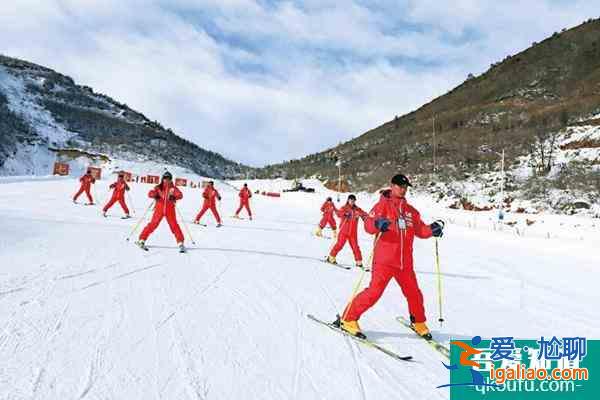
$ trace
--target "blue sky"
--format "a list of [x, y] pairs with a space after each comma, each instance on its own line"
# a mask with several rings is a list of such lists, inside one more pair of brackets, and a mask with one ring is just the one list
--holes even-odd
[[88, 85], [131, 106], [205, 148], [222, 153], [226, 157], [255, 166], [300, 157], [346, 141], [394, 117], [413, 110], [461, 83], [469, 73], [480, 74], [492, 63], [524, 49], [557, 31], [600, 15], [593, 1], [490, 1], [458, 0], [445, 2], [429, 0], [410, 1], [372, 0], [337, 1], [321, 0], [296, 1], [252, 0], [44, 0], [22, 0], [0, 3], [0, 53], [45, 65], [73, 77], [78, 83]]

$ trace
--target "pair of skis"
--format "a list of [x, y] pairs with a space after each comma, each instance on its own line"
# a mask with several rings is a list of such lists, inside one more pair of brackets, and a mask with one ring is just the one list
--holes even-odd
[[371, 269], [365, 266], [354, 266], [345, 264], [335, 263], [329, 262], [326, 257], [323, 261], [325, 263], [332, 266], [347, 270], [351, 270], [352, 268], [356, 268], [363, 269], [367, 272], [369, 272]]
[[[333, 323], [324, 321], [308, 313], [307, 317], [313, 321], [325, 326], [354, 340], [369, 347], [376, 349], [393, 358], [399, 361], [411, 361], [413, 356], [407, 355], [401, 355], [367, 338], [361, 338], [351, 334]], [[450, 350], [442, 344], [434, 339], [429, 340], [422, 338], [425, 341], [433, 348], [449, 360], [450, 354]], [[397, 317], [396, 320], [406, 327], [414, 332], [412, 325], [409, 321], [402, 317]]]
[[[148, 246], [145, 245], [147, 244], [140, 242], [142, 241], [137, 241], [135, 242], [136, 246], [145, 251], [149, 251], [150, 250]], [[186, 253], [187, 251], [186, 247], [182, 245], [180, 246], [178, 246], [179, 253]]]

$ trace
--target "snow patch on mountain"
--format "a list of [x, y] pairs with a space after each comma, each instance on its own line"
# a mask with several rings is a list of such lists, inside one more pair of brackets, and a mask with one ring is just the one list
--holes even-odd
[[26, 83], [43, 86], [43, 78], [35, 79], [30, 78], [26, 81], [10, 74], [5, 67], [0, 66], [0, 89], [7, 97], [9, 102], [8, 106], [11, 111], [21, 116], [28, 122], [38, 135], [45, 139], [52, 145], [60, 145], [76, 135], [76, 133], [69, 131], [54, 119], [50, 113], [38, 103], [37, 98], [26, 90]]

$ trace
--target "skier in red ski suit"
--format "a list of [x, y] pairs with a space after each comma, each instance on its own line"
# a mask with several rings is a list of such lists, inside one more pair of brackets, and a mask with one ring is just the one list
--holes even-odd
[[355, 261], [357, 266], [362, 267], [362, 256], [358, 241], [357, 234], [358, 220], [366, 217], [368, 215], [364, 211], [355, 204], [356, 198], [352, 193], [348, 198], [347, 203], [340, 209], [335, 211], [337, 215], [341, 218], [339, 235], [337, 241], [331, 250], [326, 262], [336, 264], [336, 256], [348, 240], [354, 255]]
[[407, 300], [412, 326], [420, 336], [431, 339], [431, 334], [425, 323], [426, 319], [423, 303], [423, 296], [419, 288], [413, 267], [413, 241], [415, 236], [424, 239], [434, 236], [440, 238], [443, 234], [444, 222], [440, 220], [428, 225], [421, 220], [419, 212], [408, 203], [405, 197], [408, 188], [411, 184], [406, 176], [399, 174], [392, 178], [391, 188], [383, 192], [379, 201], [373, 208], [365, 220], [365, 228], [368, 233], [377, 235], [374, 250], [372, 276], [369, 286], [351, 300], [345, 310], [340, 322], [343, 329], [356, 336], [364, 337], [358, 324], [358, 320], [362, 314], [377, 302], [391, 279], [395, 278]]
[[95, 179], [92, 175], [91, 170], [87, 170], [86, 174], [82, 176], [79, 180], [81, 184], [79, 191], [75, 194], [73, 198], [73, 202], [75, 203], [80, 195], [85, 192], [88, 199], [90, 205], [94, 204], [93, 199], [90, 192], [91, 186], [93, 184], [95, 184]]
[[217, 227], [221, 227], [221, 219], [216, 207], [217, 198], [220, 202], [221, 197], [217, 190], [214, 187], [214, 182], [210, 181], [205, 189], [203, 193], [204, 202], [201, 210], [196, 217], [194, 221], [195, 224], [199, 224], [202, 217], [206, 211], [210, 209], [214, 216], [217, 222]]
[[240, 202], [239, 208], [237, 210], [234, 217], [239, 219], [239, 214], [244, 207], [247, 210], [249, 217], [250, 220], [252, 220], [252, 214], [249, 203], [249, 199], [253, 196], [251, 192], [248, 188], [247, 184], [245, 183], [243, 187], [239, 192]]
[[160, 184], [156, 186], [149, 192], [148, 197], [156, 200], [153, 217], [143, 230], [139, 237], [138, 246], [143, 247], [147, 239], [159, 225], [165, 217], [172, 233], [173, 233], [180, 248], [183, 248], [184, 237], [176, 218], [176, 201], [181, 200], [183, 196], [182, 192], [173, 184], [171, 173], [167, 171], [163, 174], [162, 179]]
[[103, 214], [105, 218], [108, 210], [118, 201], [126, 215], [125, 217], [128, 218], [130, 217], [130, 213], [125, 201], [125, 192], [131, 190], [124, 178], [124, 175], [120, 174], [119, 173], [117, 181], [109, 186], [110, 189], [113, 189], [113, 193], [111, 198], [108, 202], [103, 209]]
[[322, 237], [322, 230], [328, 225], [330, 226], [333, 232], [333, 237], [336, 238], [337, 236], [337, 225], [334, 216], [337, 210], [333, 202], [331, 197], [328, 197], [320, 209], [322, 213], [322, 218], [315, 233], [316, 236]]

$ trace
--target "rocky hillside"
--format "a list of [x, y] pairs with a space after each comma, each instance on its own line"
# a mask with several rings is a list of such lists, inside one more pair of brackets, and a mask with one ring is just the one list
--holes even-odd
[[100, 93], [95, 93], [92, 88], [78, 85], [69, 77], [35, 64], [0, 55], [0, 175], [31, 174], [49, 174], [57, 153], [64, 154], [66, 149], [71, 156], [95, 154], [105, 157], [131, 161], [150, 161], [180, 166], [198, 174], [220, 178], [243, 176], [249, 171], [247, 167], [226, 159], [219, 154], [203, 149], [184, 139], [138, 112]]
[[[509, 189], [522, 189], [526, 186], [542, 184], [558, 189], [600, 193], [597, 176], [600, 165], [600, 154], [595, 142], [577, 144], [593, 151], [583, 159], [559, 159], [560, 145], [574, 128], [585, 126], [592, 128], [599, 123], [597, 116], [600, 112], [600, 20], [590, 20], [577, 27], [556, 33], [540, 43], [535, 43], [528, 49], [491, 65], [488, 71], [479, 76], [469, 75], [463, 84], [415, 111], [400, 117], [396, 116], [384, 124], [334, 148], [296, 160], [264, 168], [260, 173], [264, 176], [305, 177], [316, 176], [326, 180], [337, 180], [336, 160], [341, 160], [345, 180], [352, 190], [373, 189], [384, 185], [392, 172], [400, 170], [414, 177], [423, 186], [477, 179], [490, 172], [498, 172], [500, 165], [498, 153], [505, 149], [507, 170], [519, 172], [510, 178]], [[560, 186], [554, 179], [560, 173], [564, 184], [570, 183], [569, 174], [578, 182], [576, 188]], [[434, 175], [434, 151], [436, 163]], [[435, 129], [435, 149], [433, 137]]]

